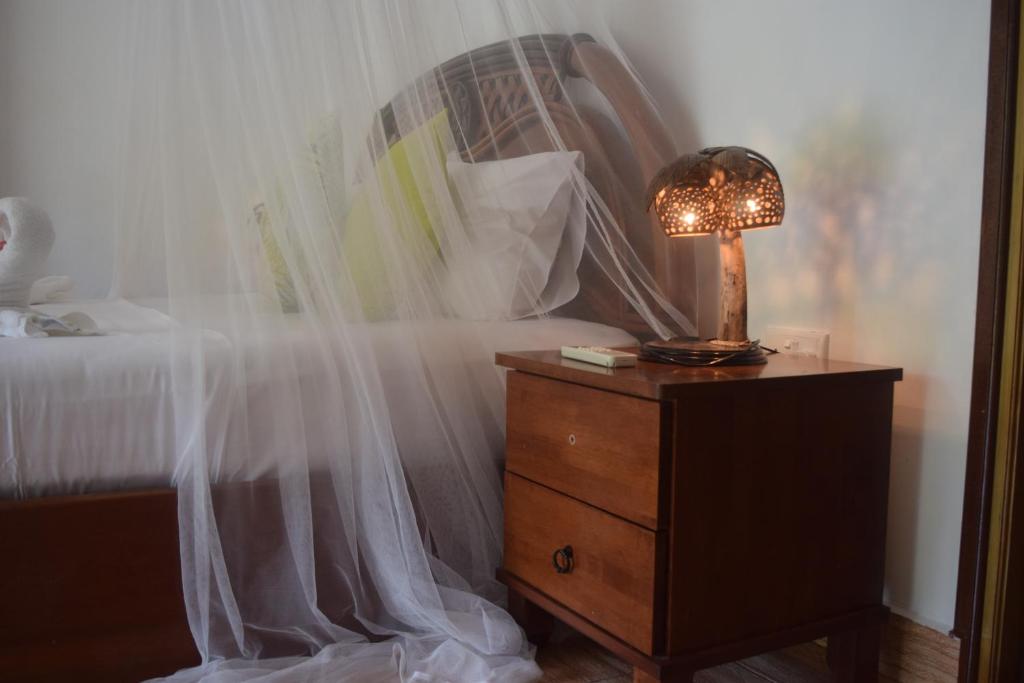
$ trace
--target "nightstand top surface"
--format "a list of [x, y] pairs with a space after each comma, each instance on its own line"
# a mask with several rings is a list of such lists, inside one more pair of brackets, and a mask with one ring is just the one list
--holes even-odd
[[[560, 357], [560, 350], [541, 351], [510, 352], [496, 353], [496, 363], [503, 367], [592, 387], [651, 399], [664, 400], [676, 398], [696, 388], [735, 383], [797, 381], [855, 376], [864, 379], [895, 382], [902, 380], [902, 369], [827, 359], [810, 358], [779, 354], [769, 356], [767, 364], [747, 366], [690, 367], [643, 361], [639, 361], [635, 367], [612, 369]], [[624, 349], [635, 352], [636, 348]]]

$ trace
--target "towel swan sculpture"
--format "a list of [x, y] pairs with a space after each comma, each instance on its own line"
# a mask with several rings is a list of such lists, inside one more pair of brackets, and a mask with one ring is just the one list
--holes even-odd
[[43, 271], [44, 264], [54, 244], [55, 236], [52, 224], [46, 212], [22, 198], [0, 198], [0, 337], [31, 337], [92, 335], [97, 333], [95, 322], [85, 314], [74, 312], [55, 317], [30, 308], [32, 287]]
[[9, 308], [27, 309], [29, 305], [31, 286], [42, 274], [44, 264], [54, 243], [55, 237], [51, 221], [46, 212], [20, 197], [0, 198], [0, 241], [3, 245], [0, 251], [0, 309]]

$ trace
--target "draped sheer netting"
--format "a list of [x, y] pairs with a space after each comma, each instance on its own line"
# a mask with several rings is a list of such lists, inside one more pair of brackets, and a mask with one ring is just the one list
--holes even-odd
[[609, 35], [588, 12], [568, 3], [440, 0], [253, 1], [149, 0], [125, 5], [119, 162], [117, 270], [113, 295], [162, 309], [175, 323], [164, 336], [167, 371], [156, 376], [168, 404], [148, 446], [176, 462], [182, 573], [188, 618], [203, 664], [170, 677], [176, 681], [528, 681], [540, 675], [521, 630], [503, 608], [504, 590], [494, 579], [502, 547], [503, 376], [493, 365], [494, 352], [552, 343], [535, 332], [549, 324], [565, 324], [565, 344], [694, 334], [697, 295], [691, 244], [664, 241], [641, 203], [644, 184], [676, 152], [646, 91]]

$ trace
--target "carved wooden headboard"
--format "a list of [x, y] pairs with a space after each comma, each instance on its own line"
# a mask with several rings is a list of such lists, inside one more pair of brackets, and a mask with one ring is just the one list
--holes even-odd
[[[541, 100], [567, 149], [583, 151], [586, 177], [605, 202], [629, 243], [665, 294], [683, 311], [693, 310], [692, 292], [679, 284], [688, 280], [692, 262], [692, 240], [667, 240], [652, 212], [649, 216], [641, 204], [646, 182], [676, 155], [672, 139], [631, 73], [614, 53], [587, 35], [546, 34], [523, 36], [513, 43], [507, 41], [485, 46], [448, 60], [420, 78], [380, 111], [380, 120], [388, 146], [399, 139], [400, 131], [413, 129], [416, 123], [395, 118], [415, 109], [404, 102], [422, 104], [423, 95], [439, 100], [427, 103], [429, 114], [446, 109], [459, 152], [465, 161], [482, 161], [550, 150], [553, 145], [535, 101]], [[598, 268], [585, 259], [581, 267], [581, 282], [588, 283], [574, 302], [560, 310], [560, 314], [602, 322], [629, 330], [639, 336], [650, 336], [650, 328], [624, 299], [618, 287], [585, 270]], [[605, 98], [618, 119], [618, 125], [596, 107], [567, 102], [565, 86], [573, 78], [589, 80]], [[533, 79], [524, 78], [524, 63]]]

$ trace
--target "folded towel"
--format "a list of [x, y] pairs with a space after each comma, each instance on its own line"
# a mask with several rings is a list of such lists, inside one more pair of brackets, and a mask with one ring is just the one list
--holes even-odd
[[70, 297], [70, 293], [74, 286], [73, 280], [66, 276], [46, 276], [35, 281], [31, 287], [29, 301], [30, 305], [67, 301]]
[[54, 234], [51, 222], [46, 213], [23, 198], [0, 198], [0, 238], [4, 243], [0, 253], [0, 308], [26, 308], [29, 304], [31, 286], [42, 273], [42, 267], [54, 243]]
[[42, 304], [32, 309], [44, 315], [66, 319], [70, 316], [80, 313], [87, 315], [95, 323], [98, 330], [104, 335], [117, 334], [147, 334], [168, 332], [178, 327], [178, 323], [165, 314], [150, 307], [140, 306], [122, 299], [117, 300], [81, 300], [58, 303]]
[[84, 313], [76, 312], [59, 317], [49, 316], [32, 310], [2, 309], [0, 313], [0, 337], [21, 338], [37, 338], [51, 336], [90, 336], [99, 334], [95, 322]]

